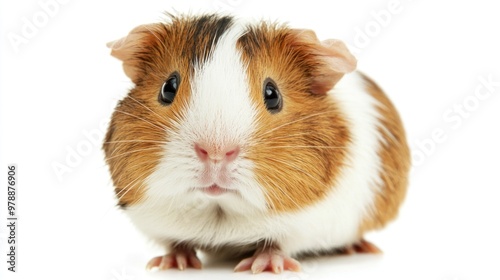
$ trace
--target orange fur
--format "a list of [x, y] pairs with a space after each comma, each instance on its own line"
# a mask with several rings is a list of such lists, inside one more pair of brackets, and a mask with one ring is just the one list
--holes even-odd
[[[263, 24], [257, 29], [253, 29], [239, 40], [238, 45], [242, 52], [244, 62], [249, 65], [248, 73], [252, 99], [259, 110], [258, 115], [257, 130], [250, 142], [251, 147], [246, 156], [255, 162], [255, 176], [266, 194], [269, 207], [274, 211], [291, 212], [312, 204], [325, 196], [338, 174], [346, 156], [345, 147], [349, 140], [349, 132], [344, 118], [337, 107], [326, 94], [314, 94], [311, 89], [318, 88], [311, 77], [322, 67], [326, 67], [311, 49], [317, 47], [314, 43], [304, 43], [299, 40], [295, 31], [285, 28]], [[275, 81], [283, 97], [283, 109], [277, 114], [270, 114], [264, 107], [262, 91], [264, 80], [269, 77]]]

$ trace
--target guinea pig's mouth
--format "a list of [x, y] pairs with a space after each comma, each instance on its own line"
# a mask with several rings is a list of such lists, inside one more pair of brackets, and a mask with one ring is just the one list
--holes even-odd
[[200, 188], [200, 190], [209, 195], [214, 196], [218, 196], [227, 193], [231, 192], [235, 192], [235, 191], [230, 189], [224, 188], [221, 187], [216, 184], [212, 184], [211, 186], [207, 187]]

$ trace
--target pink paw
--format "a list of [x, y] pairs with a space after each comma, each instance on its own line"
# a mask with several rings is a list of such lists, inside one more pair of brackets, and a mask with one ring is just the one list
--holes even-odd
[[176, 267], [180, 270], [184, 270], [185, 268], [190, 267], [197, 269], [201, 269], [202, 265], [194, 250], [182, 249], [175, 249], [170, 253], [163, 256], [159, 256], [154, 258], [149, 261], [146, 267], [147, 270], [151, 270], [156, 267], [160, 270], [164, 270]]
[[296, 272], [300, 271], [300, 263], [294, 259], [286, 256], [278, 250], [274, 249], [268, 249], [261, 251], [257, 251], [252, 257], [244, 259], [235, 267], [234, 272], [240, 272], [250, 270], [255, 274], [268, 270], [278, 274], [285, 270], [296, 271]]

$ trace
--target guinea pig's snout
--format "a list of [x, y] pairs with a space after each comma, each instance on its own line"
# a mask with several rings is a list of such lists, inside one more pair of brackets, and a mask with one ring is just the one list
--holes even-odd
[[239, 154], [240, 150], [239, 146], [231, 145], [220, 147], [215, 147], [198, 143], [197, 142], [194, 146], [195, 151], [199, 159], [203, 162], [210, 162], [208, 161], [217, 162], [223, 161], [226, 162], [230, 162], [237, 158]]

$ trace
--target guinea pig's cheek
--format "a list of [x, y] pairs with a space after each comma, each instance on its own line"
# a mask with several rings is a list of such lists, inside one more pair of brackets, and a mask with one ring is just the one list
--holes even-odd
[[190, 188], [196, 185], [196, 161], [188, 157], [182, 152], [186, 149], [178, 149], [179, 145], [183, 145], [174, 138], [164, 145], [159, 162], [154, 171], [146, 180], [147, 192], [147, 196], [157, 198], [177, 196], [183, 193], [187, 193]]
[[254, 167], [255, 165], [253, 161], [246, 158], [243, 156], [241, 159], [235, 163], [233, 171], [231, 175], [231, 183], [236, 189], [239, 197], [254, 208], [263, 211], [267, 210], [266, 194], [263, 188], [258, 182], [255, 177]]

